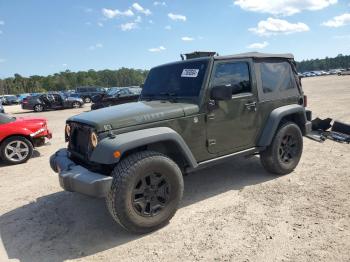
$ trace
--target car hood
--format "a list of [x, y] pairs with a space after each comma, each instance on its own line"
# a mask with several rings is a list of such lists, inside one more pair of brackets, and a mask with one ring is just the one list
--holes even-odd
[[24, 128], [32, 131], [36, 131], [38, 129], [46, 126], [47, 125], [47, 121], [45, 118], [29, 117], [23, 117], [19, 118], [16, 118], [16, 120], [12, 122], [9, 122], [3, 125], [7, 126], [5, 127], [20, 128]]
[[40, 127], [45, 125], [47, 121], [45, 118], [31, 117], [19, 117], [21, 118], [17, 118], [15, 122], [12, 123], [16, 123], [18, 125], [22, 125], [30, 127]]
[[198, 105], [186, 103], [173, 103], [165, 101], [140, 101], [138, 102], [128, 103], [105, 108], [100, 109], [74, 116], [68, 119], [68, 121], [80, 122], [94, 127], [98, 132], [108, 130], [108, 124], [113, 129], [117, 129], [125, 127], [144, 124], [158, 121], [171, 119], [199, 113], [199, 109]]

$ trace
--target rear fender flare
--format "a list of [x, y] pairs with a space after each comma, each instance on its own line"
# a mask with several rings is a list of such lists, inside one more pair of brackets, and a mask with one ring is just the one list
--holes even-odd
[[270, 114], [266, 122], [257, 144], [260, 147], [265, 147], [270, 145], [279, 126], [282, 119], [291, 115], [297, 115], [298, 120], [301, 125], [305, 125], [307, 121], [306, 116], [305, 109], [303, 106], [294, 104], [296, 105], [289, 105], [280, 107], [273, 110]]

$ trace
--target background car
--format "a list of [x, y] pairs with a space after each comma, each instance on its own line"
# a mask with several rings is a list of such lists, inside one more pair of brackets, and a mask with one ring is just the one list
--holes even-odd
[[19, 103], [22, 103], [23, 99], [24, 99], [29, 96], [31, 95], [29, 93], [25, 93], [23, 94], [16, 95], [18, 100], [19, 100]]
[[22, 101], [22, 109], [33, 110], [36, 112], [39, 112], [52, 109], [53, 110], [69, 108], [77, 108], [82, 107], [84, 103], [82, 99], [74, 97], [61, 95], [62, 94], [41, 94], [43, 95], [33, 96], [28, 97]]
[[338, 73], [339, 76], [344, 75], [350, 75], [350, 68], [347, 69], [342, 71]]
[[83, 100], [85, 103], [89, 103], [93, 100], [92, 99], [93, 96], [105, 94], [106, 92], [105, 88], [101, 87], [91, 86], [86, 86], [84, 87], [77, 87], [75, 93], [79, 95]]
[[140, 94], [142, 89], [138, 87], [126, 87], [122, 88], [118, 87], [113, 87], [115, 88], [111, 88], [106, 94], [95, 96], [92, 99], [93, 104], [91, 105], [91, 109], [94, 110], [115, 105], [138, 101]]
[[4, 161], [9, 164], [18, 164], [26, 162], [32, 155], [34, 147], [43, 145], [45, 142], [45, 138], [51, 139], [52, 135], [48, 128], [46, 119], [42, 118], [35, 118], [31, 117], [25, 118], [18, 118], [12, 117], [8, 115], [0, 113], [0, 158]]
[[5, 111], [1, 101], [0, 102], [0, 113], [5, 113]]
[[3, 96], [2, 97], [2, 104], [4, 105], [8, 105], [19, 104], [20, 102], [20, 100], [16, 97], [18, 96], [12, 95], [5, 95]]

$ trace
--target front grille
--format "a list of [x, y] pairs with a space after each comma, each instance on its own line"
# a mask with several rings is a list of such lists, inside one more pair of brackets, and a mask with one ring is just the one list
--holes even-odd
[[90, 154], [92, 150], [91, 144], [90, 137], [92, 130], [93, 129], [89, 126], [74, 122], [69, 122], [70, 128], [70, 135], [68, 138], [68, 147], [69, 151], [73, 153], [86, 160], [88, 160]]

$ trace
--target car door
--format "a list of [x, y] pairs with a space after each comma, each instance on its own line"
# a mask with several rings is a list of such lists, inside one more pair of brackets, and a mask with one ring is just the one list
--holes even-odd
[[248, 59], [246, 60], [227, 60], [223, 61], [218, 60], [214, 62], [212, 74], [210, 81], [210, 88], [217, 86], [225, 86], [235, 91], [230, 100], [220, 101], [214, 101], [210, 100], [209, 110], [207, 116], [207, 145], [209, 153], [220, 154], [231, 153], [250, 148], [254, 146], [256, 137], [258, 131], [258, 127], [256, 123], [257, 117], [257, 97], [255, 76], [253, 79], [252, 68], [252, 61]]
[[63, 107], [63, 101], [60, 95], [56, 94], [52, 94], [49, 99], [50, 99], [52, 106], [52, 108], [57, 109], [59, 109]]

